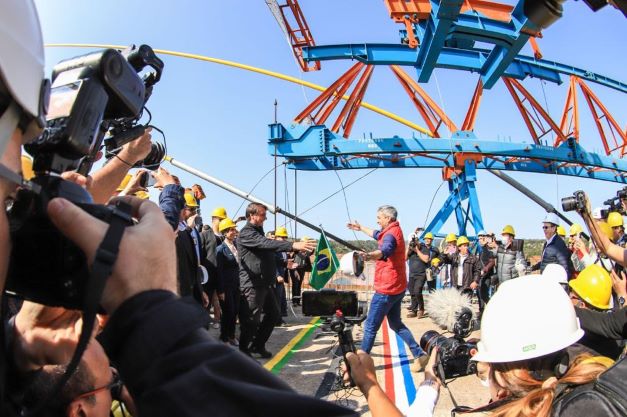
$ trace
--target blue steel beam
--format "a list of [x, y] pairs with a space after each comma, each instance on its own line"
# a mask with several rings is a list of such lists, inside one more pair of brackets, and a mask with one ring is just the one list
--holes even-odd
[[[371, 65], [388, 65], [415, 66], [417, 61], [419, 48], [413, 49], [405, 45], [389, 44], [351, 44], [329, 45], [303, 48], [303, 56], [306, 61], [317, 61], [347, 59], [356, 60]], [[521, 80], [529, 76], [559, 84], [562, 82], [560, 74], [569, 76], [574, 75], [582, 79], [614, 89], [627, 94], [627, 84], [599, 74], [565, 64], [544, 60], [538, 60], [533, 57], [518, 55], [508, 66], [503, 75]], [[445, 47], [441, 50], [437, 60], [436, 67], [481, 73], [490, 51], [482, 49], [465, 50]]]
[[549, 173], [622, 183], [627, 183], [627, 161], [588, 152], [572, 139], [557, 147], [520, 143], [504, 143], [493, 141], [478, 140], [471, 132], [458, 132], [451, 138], [430, 139], [414, 138], [408, 139], [399, 137], [368, 139], [346, 139], [332, 132], [323, 125], [308, 126], [298, 125], [287, 128], [280, 124], [274, 124], [270, 127], [269, 150], [270, 154], [274, 154], [275, 144], [278, 156], [288, 159], [288, 166], [293, 169], [310, 170], [381, 168], [438, 168], [455, 166], [454, 155], [461, 153], [481, 155], [483, 159], [477, 166], [478, 169], [490, 169], [525, 172]]

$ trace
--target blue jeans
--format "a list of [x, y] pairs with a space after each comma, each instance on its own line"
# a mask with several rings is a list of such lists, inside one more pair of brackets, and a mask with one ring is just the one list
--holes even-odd
[[404, 342], [408, 345], [414, 357], [418, 357], [425, 354], [416, 341], [409, 329], [405, 326], [401, 320], [401, 303], [404, 296], [405, 292], [395, 295], [388, 295], [375, 293], [371, 301], [366, 321], [364, 327], [364, 335], [360, 348], [369, 354], [373, 346], [376, 335], [385, 317], [387, 317], [390, 328], [399, 335]]

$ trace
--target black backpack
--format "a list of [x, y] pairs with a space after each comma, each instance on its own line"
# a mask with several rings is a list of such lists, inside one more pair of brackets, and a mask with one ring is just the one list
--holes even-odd
[[556, 399], [553, 403], [553, 417], [587, 417], [598, 416], [621, 417], [627, 416], [627, 362], [625, 356], [598, 377], [596, 381], [569, 390], [566, 386], [559, 393], [559, 387]]

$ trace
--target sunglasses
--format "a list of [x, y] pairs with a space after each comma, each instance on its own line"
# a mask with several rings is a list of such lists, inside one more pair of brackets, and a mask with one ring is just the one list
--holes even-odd
[[106, 385], [87, 392], [79, 395], [73, 401], [80, 399], [91, 396], [101, 391], [106, 390], [110, 390], [112, 399], [120, 401], [123, 383], [119, 376], [118, 372], [112, 370], [113, 374], [111, 382]]
[[541, 227], [545, 230], [550, 228], [554, 228], [556, 226], [543, 226]]

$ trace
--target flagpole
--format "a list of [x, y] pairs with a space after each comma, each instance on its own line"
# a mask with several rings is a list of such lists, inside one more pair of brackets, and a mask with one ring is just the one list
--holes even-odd
[[[271, 213], [281, 214], [321, 234], [322, 229], [303, 219], [276, 206], [270, 204], [223, 181], [209, 175], [182, 162], [177, 160], [170, 156], [166, 156], [165, 160], [171, 164], [189, 173], [207, 181], [210, 183], [249, 201], [265, 205]], [[326, 236], [354, 251], [360, 251], [363, 250], [342, 239], [332, 234], [327, 232]]]

